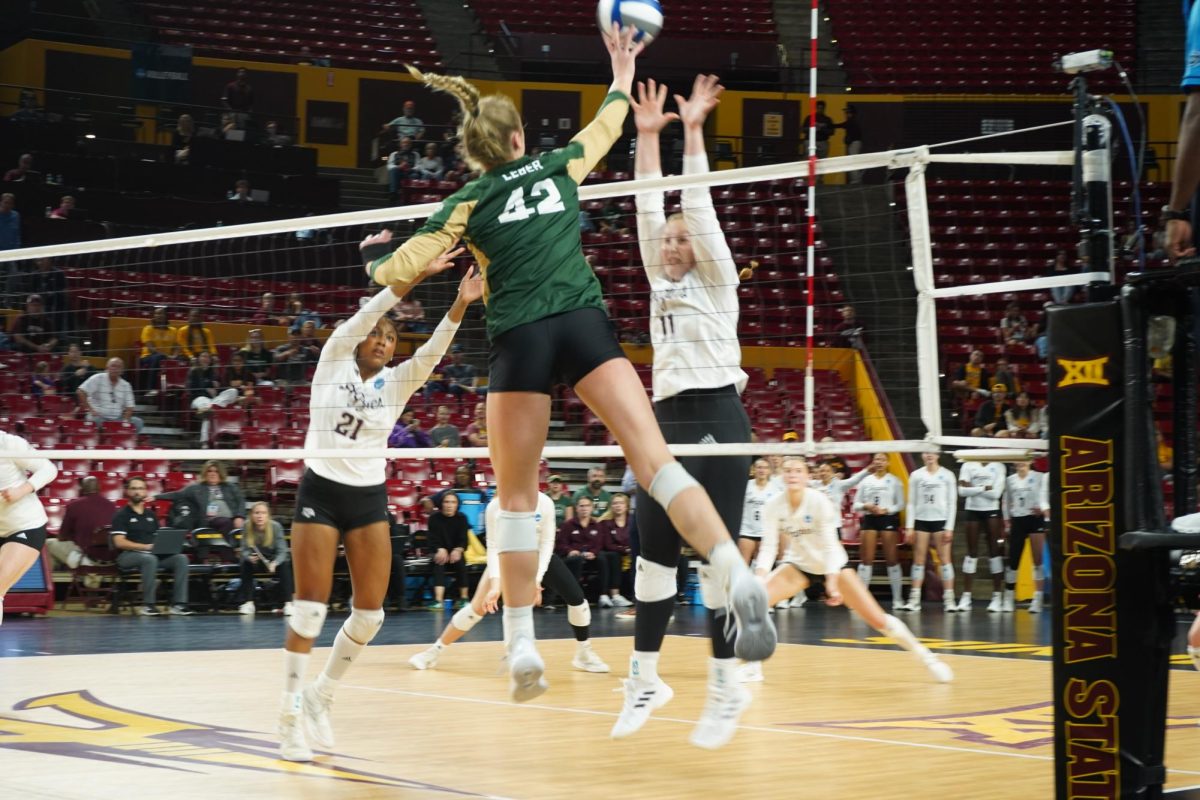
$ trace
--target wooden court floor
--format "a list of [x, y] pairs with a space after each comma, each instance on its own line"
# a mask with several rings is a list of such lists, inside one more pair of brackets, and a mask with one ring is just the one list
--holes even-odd
[[[1049, 661], [945, 654], [957, 677], [952, 685], [933, 685], [907, 654], [889, 649], [783, 644], [766, 668], [767, 682], [750, 686], [755, 698], [733, 743], [717, 753], [696, 750], [686, 740], [703, 704], [707, 642], [700, 637], [670, 636], [659, 669], [677, 695], [638, 735], [619, 742], [607, 738], [622, 699], [617, 691], [632, 642], [627, 636], [596, 639], [595, 648], [615, 669], [606, 676], [570, 670], [572, 640], [543, 641], [551, 690], [534, 704], [508, 704], [499, 642], [463, 642], [448, 650], [435, 671], [413, 672], [405, 661], [419, 645], [373, 645], [348, 675], [335, 704], [336, 751], [307, 766], [276, 761], [274, 733], [280, 651], [276, 649], [69, 655], [0, 659], [0, 796], [16, 798], [403, 798], [486, 797], [588, 800], [594, 798], [822, 797], [1049, 798], [1053, 792]], [[1173, 670], [1168, 755], [1171, 787], [1200, 785], [1200, 673]], [[319, 648], [309, 670], [315, 675], [326, 651]]]

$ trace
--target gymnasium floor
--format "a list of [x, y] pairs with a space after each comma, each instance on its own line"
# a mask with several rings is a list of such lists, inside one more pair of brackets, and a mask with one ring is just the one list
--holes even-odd
[[[818, 797], [833, 791], [838, 799], [912, 796], [914, 791], [949, 798], [1041, 798], [1051, 796], [1050, 615], [944, 614], [939, 608], [905, 616], [909, 625], [957, 671], [953, 685], [933, 684], [917, 664], [846, 611], [811, 604], [776, 614], [781, 642], [733, 742], [717, 755], [695, 749], [686, 740], [703, 704], [707, 642], [700, 608], [679, 607], [659, 670], [677, 694], [636, 736], [619, 742], [607, 737], [622, 700], [618, 690], [631, 645], [632, 623], [615, 621], [610, 610], [594, 611], [595, 649], [615, 670], [604, 676], [569, 669], [573, 645], [563, 611], [537, 613], [551, 690], [534, 704], [510, 705], [501, 669], [500, 620], [491, 616], [443, 655], [436, 671], [414, 672], [405, 660], [437, 635], [449, 615], [426, 612], [391, 614], [380, 635], [347, 677], [335, 703], [336, 750], [311, 765], [289, 765], [275, 759], [274, 724], [278, 698], [282, 618], [275, 616], [115, 617], [97, 612], [58, 614], [48, 619], [6, 618], [0, 629], [0, 781], [5, 796], [32, 798], [204, 797], [401, 798], [471, 797], [550, 798]], [[1173, 670], [1167, 759], [1172, 787], [1200, 785], [1200, 677], [1183, 656]], [[315, 676], [343, 615], [331, 615], [309, 670]]]

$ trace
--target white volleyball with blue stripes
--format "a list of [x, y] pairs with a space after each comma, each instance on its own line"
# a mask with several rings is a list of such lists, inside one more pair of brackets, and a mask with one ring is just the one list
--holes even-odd
[[599, 0], [597, 11], [597, 19], [600, 29], [605, 32], [610, 32], [613, 21], [619, 23], [622, 28], [631, 27], [637, 31], [633, 40], [648, 44], [659, 35], [663, 25], [663, 13], [658, 0]]

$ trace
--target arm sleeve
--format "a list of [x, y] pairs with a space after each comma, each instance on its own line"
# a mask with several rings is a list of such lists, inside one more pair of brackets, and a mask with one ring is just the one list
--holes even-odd
[[[459, 323], [453, 323], [447, 314], [442, 320], [432, 334], [416, 351], [410, 358], [396, 367], [390, 391], [392, 396], [391, 403], [398, 417], [411, 396], [424, 385], [432, 372], [445, 356], [459, 328]], [[390, 290], [384, 292], [391, 294]]]
[[857, 494], [851, 506], [851, 510], [855, 512], [863, 512], [865, 504], [863, 500], [862, 494], [861, 492]]
[[428, 545], [431, 550], [444, 549], [448, 549], [444, 533], [442, 529], [442, 521], [439, 517], [444, 518], [440, 511], [436, 511], [429, 517], [427, 532], [427, 541]]
[[839, 481], [839, 486], [843, 491], [847, 491], [857, 486], [870, 474], [868, 469], [864, 469], [849, 478]]
[[368, 255], [368, 270], [372, 279], [377, 283], [385, 286], [397, 282], [412, 284], [418, 281], [428, 264], [462, 237], [466, 230], [468, 218], [475, 204], [474, 200], [467, 201], [460, 193], [447, 198], [440, 207], [417, 232], [392, 253], [373, 258]]
[[899, 512], [904, 506], [905, 502], [903, 485], [899, 479], [894, 475], [889, 474], [888, 476], [892, 491], [890, 501], [884, 506], [889, 514], [893, 514]]
[[141, 357], [145, 357], [151, 354], [150, 353], [147, 344], [153, 337], [153, 326], [148, 324], [143, 327], [140, 337], [142, 343], [142, 347], [140, 353]]
[[58, 469], [50, 460], [34, 456], [35, 451], [27, 445], [30, 456], [14, 460], [17, 467], [30, 473], [27, 479], [35, 491], [39, 491], [55, 479], [58, 473]]
[[[957, 509], [957, 503], [953, 493], [948, 488], [946, 500], [948, 505], [947, 512], [947, 518], [945, 522], [945, 530], [954, 531]], [[952, 487], [955, 481], [953, 473], [949, 470], [943, 467], [942, 471], [946, 473], [949, 478], [949, 482], [948, 487]]]
[[846, 564], [846, 553], [839, 540], [837, 530], [840, 515], [832, 503], [826, 503], [826, 509], [822, 515], [822, 524], [819, 532], [820, 540], [823, 549], [824, 575], [838, 573]]
[[1039, 483], [1038, 498], [1039, 507], [1043, 514], [1050, 508], [1048, 493], [1048, 475], [1044, 473], [1036, 473], [1039, 475], [1038, 479]]
[[[975, 497], [983, 493], [983, 488], [972, 485], [965, 487], [958, 485], [957, 490], [958, 496], [965, 498]], [[965, 480], [971, 481], [974, 476], [969, 476], [967, 467], [964, 466], [958, 477], [958, 481]]]
[[275, 520], [271, 520], [271, 524], [274, 532], [275, 554], [273, 561], [277, 566], [287, 561], [290, 555], [289, 546], [281, 523]]
[[569, 175], [577, 184], [581, 184], [601, 158], [606, 155], [621, 134], [624, 122], [629, 110], [629, 98], [621, 91], [610, 91], [604, 99], [594, 119], [571, 140], [571, 145], [579, 145], [579, 149], [570, 153], [571, 157], [567, 167]]
[[[635, 197], [639, 249], [644, 268], [648, 277], [652, 279], [661, 273], [660, 246], [666, 222], [664, 210], [664, 198], [661, 191], [639, 192]], [[661, 177], [661, 172], [639, 173], [634, 174], [637, 179]]]
[[915, 511], [917, 492], [917, 487], [916, 472], [909, 477], [907, 504], [905, 510], [905, 526], [913, 529], [915, 520]]
[[999, 464], [993, 464], [990, 468], [993, 478], [991, 491], [982, 491], [984, 497], [990, 500], [1000, 500], [1004, 494], [1006, 485], [1006, 475], [1003, 467]]
[[[696, 268], [707, 285], [737, 286], [738, 272], [715, 210], [709, 188], [705, 186], [690, 186], [682, 190], [681, 204], [684, 218], [696, 259]], [[684, 175], [706, 174], [709, 170], [706, 154], [685, 155], [683, 159]]]

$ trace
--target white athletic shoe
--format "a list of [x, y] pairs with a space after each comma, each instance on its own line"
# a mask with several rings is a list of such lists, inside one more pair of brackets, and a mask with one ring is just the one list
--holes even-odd
[[739, 683], [764, 682], [764, 676], [761, 662], [746, 662], [741, 664], [737, 667], [736, 678]]
[[254, 615], [256, 612], [256, 608], [253, 601], [247, 601], [238, 606], [238, 612], [243, 615]]
[[919, 591], [914, 591], [910, 596], [909, 602], [905, 605], [905, 610], [911, 612], [917, 612], [921, 611], [922, 605], [922, 599]]
[[67, 565], [69, 569], [74, 570], [81, 564], [83, 557], [83, 552], [78, 549], [74, 549], [67, 555]]
[[307, 735], [310, 740], [319, 747], [325, 749], [333, 749], [335, 742], [329, 716], [333, 698], [317, 690], [315, 686], [309, 685], [302, 693], [303, 704]]
[[971, 593], [965, 591], [960, 598], [957, 607], [957, 611], [962, 612], [971, 612], [973, 604]]
[[425, 650], [419, 652], [410, 658], [409, 662], [412, 667], [419, 670], [423, 670], [432, 669], [436, 667], [440, 653], [436, 647], [431, 646]]
[[304, 715], [302, 711], [293, 713], [281, 712], [279, 719], [277, 731], [280, 738], [280, 758], [285, 761], [298, 762], [309, 762], [313, 760], [314, 756], [305, 736], [305, 724]]
[[806, 594], [802, 592], [791, 599], [790, 604], [790, 608], [802, 608], [807, 602], [808, 598]]
[[1041, 592], [1035, 592], [1032, 600], [1028, 609], [1029, 613], [1034, 614], [1042, 613], [1043, 607], [1043, 598]]
[[931, 653], [922, 659], [923, 664], [931, 676], [939, 683], [948, 683], [953, 681], [954, 675], [952, 669], [935, 654]]
[[650, 717], [651, 712], [662, 707], [673, 698], [673, 690], [660, 679], [645, 681], [635, 678], [625, 678], [623, 682], [624, 704], [621, 712], [610, 733], [611, 738], [618, 739], [627, 737], [638, 731]]
[[720, 748], [729, 742], [736, 732], [738, 721], [752, 700], [752, 696], [748, 690], [739, 684], [735, 683], [724, 687], [709, 686], [707, 700], [701, 716], [690, 737], [690, 742], [695, 746], [712, 750]]
[[614, 604], [612, 600], [609, 595], [605, 594], [601, 594], [599, 597], [599, 606], [602, 608], [612, 608]]
[[517, 634], [512, 638], [507, 655], [510, 673], [510, 697], [513, 702], [525, 702], [541, 695], [549, 688], [543, 676], [544, 670], [544, 663], [532, 639], [527, 634]]
[[987, 607], [987, 611], [993, 613], [999, 613], [1002, 609], [1002, 592], [993, 592], [991, 600]]
[[791, 598], [785, 598], [774, 605], [771, 611], [789, 609], [791, 606]]
[[947, 590], [943, 592], [943, 603], [945, 612], [957, 612], [957, 607], [952, 590]]
[[593, 650], [589, 642], [582, 642], [577, 647], [575, 655], [572, 661], [572, 667], [578, 670], [593, 673], [609, 673], [610, 667]]
[[907, 604], [902, 597], [894, 596], [892, 600], [892, 607], [893, 611], [902, 611], [907, 610]]
[[633, 603], [622, 595], [618, 594], [610, 597], [613, 605], [613, 606], [621, 608], [633, 607]]
[[735, 655], [745, 661], [764, 661], [774, 653], [777, 642], [777, 635], [774, 625], [767, 612], [768, 598], [766, 586], [746, 567], [735, 571], [731, 574], [728, 588], [729, 608], [736, 626]]
[[1015, 608], [1015, 594], [1013, 590], [1004, 590], [1001, 606], [1001, 611], [1007, 613], [1013, 612]]

